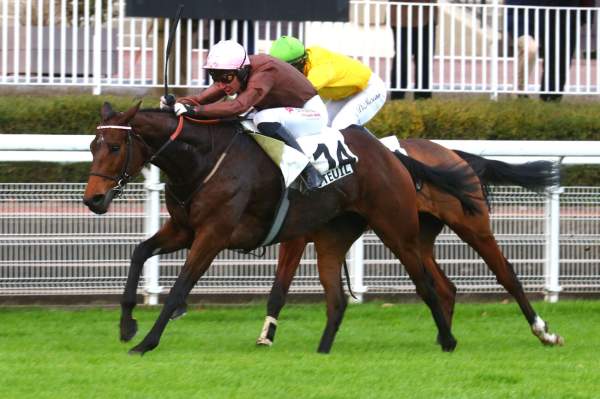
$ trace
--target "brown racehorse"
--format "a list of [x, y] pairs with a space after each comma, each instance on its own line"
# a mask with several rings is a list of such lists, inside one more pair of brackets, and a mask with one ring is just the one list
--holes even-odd
[[[559, 335], [549, 333], [546, 324], [533, 310], [511, 265], [502, 253], [491, 230], [488, 210], [484, 203], [478, 203], [481, 212], [475, 213], [465, 212], [458, 200], [425, 181], [421, 190], [416, 197], [420, 215], [420, 233], [421, 257], [425, 266], [433, 278], [435, 289], [441, 301], [445, 316], [451, 326], [455, 302], [456, 288], [436, 262], [434, 251], [434, 242], [444, 225], [448, 225], [459, 237], [473, 248], [484, 260], [496, 277], [499, 283], [515, 298], [521, 309], [533, 332], [543, 344], [550, 345], [563, 344], [563, 339]], [[473, 198], [484, 198], [487, 184], [516, 184], [535, 191], [539, 191], [558, 182], [559, 173], [551, 162], [539, 161], [518, 165], [511, 165], [503, 162], [490, 160], [471, 154], [460, 151], [453, 151], [424, 139], [401, 140], [401, 145], [410, 157], [399, 156], [413, 176], [419, 178], [418, 172], [411, 164], [411, 158], [416, 159], [427, 165], [434, 166], [450, 163], [463, 162], [460, 158], [466, 160], [479, 176], [483, 191]], [[311, 237], [306, 235], [281, 244], [276, 275], [267, 304], [267, 318], [256, 344], [263, 345], [271, 345], [274, 338], [279, 314], [285, 303], [285, 298], [305, 248]], [[353, 241], [361, 235], [366, 224], [356, 221], [346, 226], [337, 226], [346, 232], [345, 237]], [[352, 228], [356, 229], [352, 232], [348, 231]]]
[[[131, 315], [136, 302], [136, 291], [144, 261], [152, 255], [167, 253], [183, 248], [190, 248], [186, 261], [164, 304], [162, 311], [149, 333], [129, 352], [142, 354], [156, 347], [168, 322], [185, 303], [185, 298], [222, 249], [252, 250], [260, 244], [269, 231], [282, 191], [281, 175], [275, 165], [251, 138], [242, 132], [239, 122], [220, 122], [214, 125], [185, 123], [177, 141], [168, 141], [179, 122], [173, 114], [156, 111], [139, 112], [139, 104], [124, 113], [115, 113], [107, 102], [101, 112], [102, 122], [90, 147], [93, 157], [90, 174], [83, 200], [90, 210], [99, 214], [106, 213], [114, 195], [151, 160], [167, 175], [166, 203], [170, 218], [153, 237], [141, 243], [134, 252], [122, 301], [121, 338], [126, 342], [136, 334], [137, 324]], [[411, 176], [393, 154], [374, 137], [361, 129], [350, 127], [343, 132], [347, 145], [359, 157], [353, 174], [308, 195], [291, 190], [289, 211], [276, 240], [282, 242], [310, 234], [317, 248], [320, 278], [325, 290], [327, 302], [327, 323], [318, 348], [318, 352], [329, 353], [347, 303], [339, 278], [339, 267], [352, 240], [350, 235], [356, 228], [340, 231], [337, 224], [354, 225], [356, 217], [344, 217], [347, 212], [360, 216], [360, 231], [364, 219], [384, 243], [402, 262], [415, 285], [418, 293], [429, 307], [438, 330], [438, 341], [444, 351], [452, 351], [456, 344], [432, 283], [421, 261], [418, 244], [419, 228], [416, 193]], [[436, 174], [454, 183], [463, 205], [472, 210], [478, 209], [468, 194], [476, 190], [475, 177], [469, 169], [445, 164]]]

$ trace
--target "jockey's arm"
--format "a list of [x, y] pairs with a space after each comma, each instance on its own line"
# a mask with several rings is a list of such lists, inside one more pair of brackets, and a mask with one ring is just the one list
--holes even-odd
[[234, 99], [230, 101], [226, 101], [196, 106], [194, 109], [195, 114], [204, 118], [218, 118], [235, 116], [240, 115], [259, 102], [262, 96], [259, 90], [245, 90]]
[[333, 67], [329, 64], [314, 66], [308, 71], [307, 78], [311, 83], [316, 90], [318, 91], [323, 88], [328, 86], [330, 82], [334, 79], [335, 75], [335, 71]]
[[245, 112], [250, 108], [254, 106], [267, 96], [273, 84], [273, 79], [266, 73], [259, 73], [251, 78], [246, 89], [238, 94], [236, 98], [230, 101], [226, 101], [196, 106], [194, 109], [195, 114], [201, 117], [208, 118], [215, 118], [236, 116]]
[[197, 105], [204, 104], [209, 104], [219, 100], [226, 96], [226, 93], [215, 85], [213, 84], [196, 96], [189, 96], [178, 99], [178, 102], [189, 104]]

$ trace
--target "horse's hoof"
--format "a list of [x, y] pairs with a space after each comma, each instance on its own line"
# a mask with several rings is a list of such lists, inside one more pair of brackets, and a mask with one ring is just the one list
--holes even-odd
[[142, 356], [147, 352], [151, 350], [152, 350], [152, 348], [148, 348], [145, 346], [141, 344], [139, 344], [128, 351], [128, 354], [131, 355], [138, 355]]
[[271, 340], [267, 338], [259, 337], [256, 342], [256, 345], [259, 346], [268, 346], [268, 347], [272, 346], [273, 342]]
[[143, 356], [145, 352], [140, 349], [136, 346], [128, 351], [128, 354], [132, 356], [135, 355]]
[[564, 338], [561, 336], [557, 334], [545, 334], [547, 335], [543, 338], [544, 339], [540, 338], [542, 343], [546, 346], [563, 346], [564, 344]]
[[137, 327], [137, 322], [135, 319], [131, 319], [126, 321], [121, 321], [120, 332], [120, 338], [122, 342], [129, 342], [137, 333], [138, 328]]
[[153, 350], [157, 345], [158, 347], [158, 343], [147, 343], [143, 340], [142, 342], [131, 349], [127, 352], [131, 355], [138, 355], [142, 356], [147, 352]]
[[452, 352], [455, 350], [457, 343], [456, 339], [451, 336], [443, 340], [439, 337], [437, 338], [441, 341], [440, 343], [441, 347], [444, 352]]
[[537, 315], [534, 322], [531, 326], [532, 331], [544, 345], [551, 346], [560, 346], [564, 345], [564, 339], [560, 335], [553, 333], [548, 333], [548, 325]]

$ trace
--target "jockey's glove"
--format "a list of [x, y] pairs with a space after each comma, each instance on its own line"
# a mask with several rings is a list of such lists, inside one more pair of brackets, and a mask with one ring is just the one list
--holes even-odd
[[159, 106], [161, 110], [168, 110], [172, 111], [175, 100], [174, 96], [169, 94], [168, 96], [161, 96], [160, 98], [160, 102]]
[[195, 114], [194, 106], [192, 105], [177, 102], [174, 106], [174, 111], [177, 116], [186, 115], [190, 116]]

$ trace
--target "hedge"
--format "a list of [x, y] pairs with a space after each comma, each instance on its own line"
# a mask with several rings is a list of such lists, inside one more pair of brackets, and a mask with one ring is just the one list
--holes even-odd
[[[515, 100], [491, 101], [483, 99], [462, 98], [458, 99], [437, 99], [421, 101], [390, 101], [367, 126], [378, 137], [395, 134], [402, 138], [413, 137], [436, 139], [544, 140], [600, 140], [600, 102], [561, 103], [549, 103], [533, 100]], [[109, 101], [115, 109], [124, 110], [133, 105], [140, 98], [120, 96], [64, 95], [60, 96], [0, 96], [0, 133], [92, 134], [99, 121], [99, 111], [104, 101]], [[0, 182], [31, 182], [86, 181], [89, 164], [0, 163]], [[600, 168], [589, 166], [567, 167], [562, 179], [564, 185], [600, 185]], [[148, 96], [142, 106], [155, 107], [159, 99]]]

